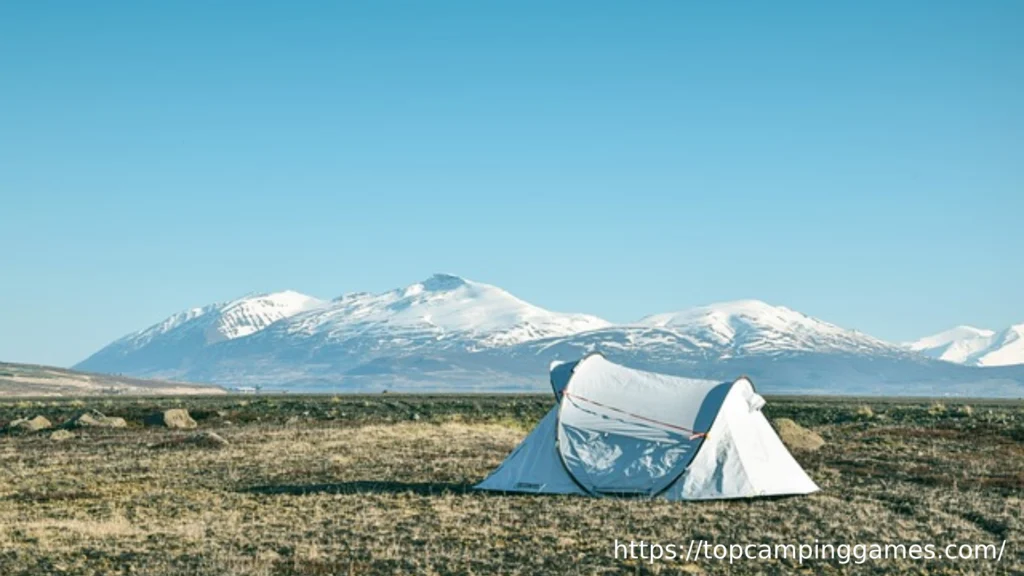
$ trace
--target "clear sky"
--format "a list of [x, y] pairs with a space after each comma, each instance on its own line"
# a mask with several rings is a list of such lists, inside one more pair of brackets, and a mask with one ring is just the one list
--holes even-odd
[[182, 309], [253, 292], [293, 289], [321, 297], [406, 286], [440, 270], [491, 283], [548, 309], [594, 313], [614, 322], [733, 298], [759, 298], [890, 340], [907, 340], [963, 323], [998, 328], [1024, 321], [1024, 3], [1016, 0], [863, 2], [385, 2], [34, 2], [0, 2], [0, 360], [71, 365], [124, 333], [140, 329]]

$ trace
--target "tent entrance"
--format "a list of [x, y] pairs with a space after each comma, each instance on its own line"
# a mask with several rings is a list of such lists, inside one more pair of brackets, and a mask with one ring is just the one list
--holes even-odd
[[653, 496], [663, 491], [682, 475], [703, 439], [702, 435], [697, 435], [678, 427], [566, 394], [560, 407], [557, 434], [559, 452], [566, 469], [581, 486], [592, 494]]

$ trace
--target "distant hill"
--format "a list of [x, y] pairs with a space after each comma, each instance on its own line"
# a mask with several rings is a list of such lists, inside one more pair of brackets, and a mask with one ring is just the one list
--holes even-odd
[[225, 390], [217, 386], [135, 378], [120, 376], [88, 373], [47, 366], [9, 363], [0, 362], [0, 397], [23, 396], [61, 396], [84, 395], [180, 395], [203, 394], [224, 394]]

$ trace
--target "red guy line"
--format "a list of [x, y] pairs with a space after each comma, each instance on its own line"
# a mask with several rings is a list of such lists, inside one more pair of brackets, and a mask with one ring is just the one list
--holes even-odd
[[707, 432], [701, 433], [687, 428], [646, 417], [603, 404], [575, 394], [571, 394], [566, 391], [562, 391], [563, 396], [578, 399], [606, 409], [624, 414], [634, 418], [690, 433], [690, 440], [707, 436]]

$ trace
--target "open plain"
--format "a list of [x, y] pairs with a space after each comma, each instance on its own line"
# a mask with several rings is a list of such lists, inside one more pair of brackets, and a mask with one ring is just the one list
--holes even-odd
[[[9, 399], [0, 404], [0, 429], [20, 418], [46, 417], [54, 427], [35, 431], [9, 430], [0, 435], [0, 573], [8, 576], [64, 574], [231, 575], [451, 574], [908, 573], [1022, 573], [1022, 494], [1024, 490], [1024, 405], [1019, 401], [940, 401], [913, 399], [770, 397], [765, 412], [772, 419], [788, 418], [820, 435], [826, 443], [817, 450], [794, 450], [794, 455], [823, 490], [808, 497], [697, 503], [480, 493], [471, 489], [505, 458], [553, 403], [549, 395], [418, 395], [304, 396], [284, 395], [157, 398]], [[864, 563], [789, 559], [722, 561], [710, 559], [653, 561], [615, 557], [615, 540], [674, 544], [685, 551], [692, 539], [719, 544], [995, 544], [1006, 543], [1000, 560], [867, 559]], [[198, 425], [194, 430], [173, 430], [144, 424], [152, 413], [185, 407]], [[89, 409], [125, 419], [125, 428], [61, 427]]]

